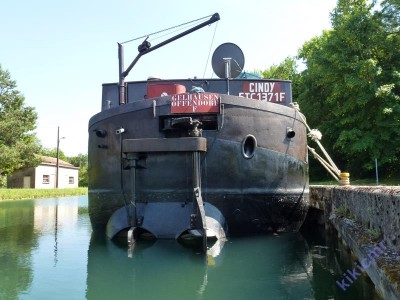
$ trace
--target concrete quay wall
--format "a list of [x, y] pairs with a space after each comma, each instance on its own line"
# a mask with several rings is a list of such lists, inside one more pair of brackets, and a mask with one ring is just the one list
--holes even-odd
[[386, 244], [395, 250], [400, 250], [400, 187], [395, 187], [379, 186], [375, 187], [365, 186], [310, 186], [310, 206], [324, 210], [326, 216], [330, 216], [332, 212], [339, 216], [343, 215], [358, 222], [368, 231], [377, 235], [381, 234]]
[[[310, 218], [319, 223], [324, 223], [328, 227], [334, 227], [342, 240], [350, 249], [360, 262], [364, 262], [369, 267], [364, 269], [380, 294], [386, 299], [400, 299], [400, 187], [374, 186], [310, 186]], [[377, 252], [378, 245], [386, 246], [384, 253]]]

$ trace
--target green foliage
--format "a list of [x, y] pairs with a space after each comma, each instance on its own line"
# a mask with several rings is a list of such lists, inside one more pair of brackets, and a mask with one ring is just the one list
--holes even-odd
[[344, 206], [341, 206], [336, 209], [336, 215], [340, 217], [343, 217], [357, 221], [355, 216], [351, 213], [351, 211]]
[[397, 35], [397, 38], [399, 38], [398, 34], [400, 33], [400, 4], [399, 0], [384, 0], [381, 4], [382, 10], [378, 13], [382, 19], [386, 28], [385, 28], [387, 33], [390, 34]]
[[88, 185], [88, 165], [87, 163], [84, 165], [80, 166], [79, 173], [79, 186], [82, 187], [87, 187]]
[[76, 167], [79, 167], [83, 165], [87, 165], [88, 163], [88, 155], [86, 154], [79, 154], [76, 156], [67, 158], [67, 161], [72, 164]]
[[382, 235], [381, 231], [379, 230], [381, 229], [376, 229], [370, 228], [369, 230], [368, 228], [368, 234], [372, 237], [370, 238], [377, 240], [375, 239], [379, 239]]
[[337, 208], [336, 213], [339, 216], [346, 217], [348, 213], [348, 210], [343, 206], [341, 206]]
[[298, 85], [300, 81], [300, 74], [297, 69], [298, 69], [297, 62], [296, 58], [292, 57], [287, 57], [283, 62], [277, 65], [273, 65], [267, 69], [263, 71], [255, 71], [258, 73], [265, 79], [275, 79], [288, 80], [292, 81], [292, 98], [296, 100], [298, 96], [297, 91], [299, 90]]
[[62, 197], [67, 196], [86, 195], [88, 191], [87, 192], [87, 188], [70, 188], [66, 189], [0, 189], [0, 200], [17, 200], [28, 199], [45, 198]]
[[[54, 148], [41, 148], [38, 154], [45, 156], [52, 157], [56, 158], [57, 156], [57, 149], [56, 147]], [[60, 148], [59, 150], [59, 159], [69, 162], [69, 159]]]
[[335, 9], [331, 15], [333, 29], [324, 32], [303, 45], [299, 52], [299, 56], [307, 65], [294, 88], [298, 88], [300, 107], [306, 116], [311, 127], [320, 129], [323, 134], [323, 143], [339, 165], [359, 175], [363, 175], [373, 168], [375, 157], [379, 161], [381, 169], [389, 172], [398, 172], [393, 166], [399, 163], [400, 145], [400, 133], [398, 129], [400, 124], [400, 40], [398, 32], [399, 26], [399, 2], [394, 0], [383, 2], [381, 11], [374, 10], [374, 4], [364, 0], [339, 0]]
[[40, 162], [34, 155], [40, 148], [39, 143], [35, 135], [32, 131], [36, 128], [37, 115], [33, 107], [24, 105], [24, 98], [22, 94], [16, 90], [16, 82], [11, 79], [9, 72], [2, 69], [0, 64], [0, 154], [0, 175], [5, 175], [10, 174], [13, 170], [25, 167], [38, 165]]
[[263, 77], [263, 78], [270, 79], [272, 79], [295, 80], [299, 75], [297, 71], [297, 63], [295, 58], [291, 57], [287, 57], [283, 62], [278, 65], [273, 65], [269, 68], [263, 71], [259, 71]]
[[87, 187], [88, 185], [88, 155], [86, 154], [78, 154], [77, 156], [68, 158], [68, 161], [72, 164], [77, 167], [79, 167], [79, 186], [82, 187]]
[[6, 187], [7, 181], [7, 177], [5, 176], [0, 175], [0, 188]]

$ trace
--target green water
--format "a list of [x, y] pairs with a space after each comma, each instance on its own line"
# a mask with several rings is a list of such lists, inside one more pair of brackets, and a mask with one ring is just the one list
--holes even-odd
[[130, 258], [125, 246], [116, 244], [104, 238], [92, 235], [87, 209], [87, 196], [26, 201], [0, 202], [0, 299], [69, 299], [211, 299], [378, 299], [373, 286], [365, 276], [359, 278], [347, 291], [342, 291], [335, 283], [355, 261], [340, 244], [335, 237], [313, 227], [300, 233], [240, 238], [231, 238], [211, 255], [207, 258], [192, 248], [187, 248], [173, 241], [139, 242]]

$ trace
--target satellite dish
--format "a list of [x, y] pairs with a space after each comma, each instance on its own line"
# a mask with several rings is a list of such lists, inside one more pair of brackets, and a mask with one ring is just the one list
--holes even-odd
[[245, 61], [244, 55], [242, 51], [236, 44], [232, 43], [224, 43], [217, 47], [213, 54], [212, 59], [212, 67], [215, 74], [220, 78], [234, 78], [238, 77], [243, 70], [244, 65]]

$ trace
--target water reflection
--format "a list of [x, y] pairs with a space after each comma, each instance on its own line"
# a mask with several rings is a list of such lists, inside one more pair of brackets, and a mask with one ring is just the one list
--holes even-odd
[[78, 207], [77, 203], [68, 203], [64, 200], [56, 199], [48, 199], [50, 200], [40, 202], [35, 205], [34, 210], [34, 229], [42, 233], [49, 232], [57, 232], [59, 227], [68, 226], [72, 226], [77, 223], [78, 215]]
[[138, 243], [133, 258], [128, 258], [125, 248], [120, 247], [102, 237], [92, 236], [89, 249], [88, 264], [87, 299], [109, 299], [118, 294], [119, 298], [144, 299], [210, 299], [313, 299], [313, 293], [310, 282], [311, 258], [304, 254], [308, 252], [307, 244], [300, 234], [278, 236], [242, 238], [232, 239], [227, 242], [220, 255], [207, 261], [201, 254], [187, 249], [173, 241], [158, 241], [154, 244]]
[[315, 227], [307, 228], [301, 233], [239, 238], [231, 238], [221, 247], [216, 247], [212, 255], [203, 256], [193, 248], [187, 248], [173, 241], [138, 242], [132, 258], [128, 258], [126, 246], [111, 242], [103, 236], [92, 235], [87, 209], [87, 196], [29, 201], [0, 202], [0, 299], [124, 299], [294, 299], [378, 299], [371, 283], [366, 278], [360, 278], [344, 293], [335, 283], [355, 260], [333, 235]]
[[87, 299], [109, 299], [116, 295], [121, 298], [140, 299], [319, 299], [379, 299], [372, 284], [365, 278], [356, 283], [345, 293], [334, 283], [353, 262], [351, 255], [338, 241], [334, 236], [313, 226], [305, 229], [304, 233], [275, 235], [240, 238], [230, 238], [218, 255], [204, 257], [192, 249], [185, 248], [173, 241], [158, 241], [154, 243], [139, 241], [136, 247], [132, 258], [128, 257], [126, 247], [122, 247], [102, 237], [92, 236], [89, 247], [88, 262]]
[[312, 257], [312, 264], [313, 274], [312, 287], [315, 299], [339, 299], [343, 300], [352, 299], [378, 300], [383, 299], [377, 294], [371, 281], [364, 273], [347, 291], [342, 291], [336, 283], [337, 280], [341, 280], [346, 270], [354, 268], [353, 264], [356, 260], [347, 247], [338, 239], [337, 234], [334, 230], [326, 230], [322, 227], [315, 227], [315, 225], [303, 226], [301, 233], [305, 238], [310, 247], [310, 251], [309, 255]]
[[34, 230], [33, 226], [34, 212], [32, 202], [20, 202], [18, 203], [3, 203], [0, 207], [0, 273], [0, 299], [18, 299], [18, 295], [22, 292], [27, 291], [32, 281], [33, 276], [32, 269], [31, 250], [37, 246], [37, 234]]
[[[91, 231], [87, 213], [83, 216], [78, 214], [78, 207], [87, 206], [87, 198], [76, 197], [37, 200], [0, 202], [0, 277], [0, 299], [84, 299], [85, 291], [84, 282], [86, 278], [87, 250]], [[59, 290], [65, 290], [62, 284], [69, 281], [76, 283], [76, 288], [67, 287], [74, 292], [69, 296], [60, 294]], [[75, 266], [80, 275], [72, 277], [77, 281], [68, 279], [69, 273], [67, 265]]]

